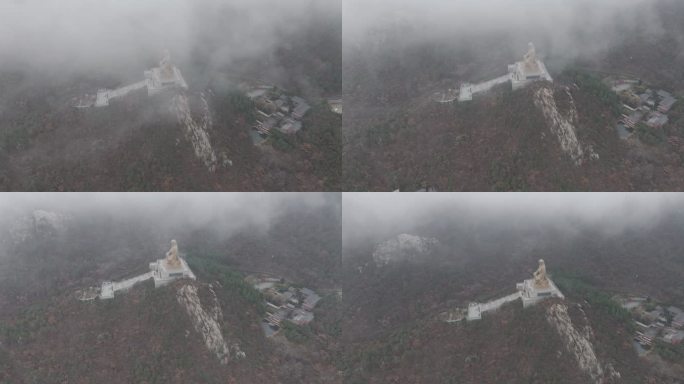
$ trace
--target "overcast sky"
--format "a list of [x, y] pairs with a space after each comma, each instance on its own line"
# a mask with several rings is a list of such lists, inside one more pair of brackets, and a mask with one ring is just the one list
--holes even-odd
[[96, 0], [3, 0], [0, 4], [0, 67], [7, 67], [11, 64], [57, 72], [94, 70], [121, 71], [139, 67], [151, 58], [159, 58], [167, 47], [178, 62], [191, 62], [193, 54], [207, 55], [212, 66], [217, 68], [241, 59], [259, 57], [273, 48], [288, 33], [307, 26], [314, 20], [330, 18], [330, 22], [339, 21], [342, 7], [345, 45], [355, 45], [368, 40], [370, 31], [384, 28], [388, 25], [409, 25], [413, 28], [401, 37], [407, 41], [419, 41], [438, 37], [454, 40], [475, 38], [484, 33], [500, 31], [513, 38], [523, 51], [528, 41], [534, 40], [550, 56], [574, 57], [581, 52], [602, 52], [624, 36], [619, 27], [630, 26], [643, 29], [644, 33], [655, 35], [662, 33], [661, 23], [653, 5], [659, 0], [339, 0]]
[[[65, 214], [84, 215], [107, 215], [133, 221], [152, 219], [158, 221], [160, 228], [172, 223], [190, 230], [209, 224], [220, 225], [220, 229], [227, 235], [232, 231], [251, 226], [267, 229], [272, 222], [289, 209], [294, 208], [299, 209], [320, 208], [326, 205], [339, 204], [339, 194], [334, 193], [153, 193], [1, 193], [0, 198], [0, 226], [12, 225], [13, 219], [19, 215], [29, 214], [35, 210], [44, 210]], [[338, 216], [330, 220], [340, 220]]]
[[561, 224], [570, 221], [576, 222], [599, 223], [608, 233], [616, 233], [629, 226], [653, 224], [664, 213], [684, 208], [684, 196], [677, 194], [639, 193], [343, 193], [343, 240], [345, 244], [359, 240], [363, 240], [388, 228], [404, 229], [413, 225], [419, 226], [436, 217], [450, 216], [455, 219], [479, 224], [492, 220], [501, 223], [510, 223], [513, 227], [517, 222], [524, 221], [554, 222]]
[[[106, 214], [128, 218], [158, 217], [163, 220], [184, 222], [189, 226], [199, 226], [217, 220], [226, 224], [227, 228], [238, 228], [248, 225], [267, 225], [288, 209], [305, 209], [342, 204], [342, 220], [344, 236], [349, 239], [371, 233], [377, 228], [393, 227], [399, 224], [424, 222], [435, 216], [448, 216], [470, 220], [508, 219], [517, 218], [566, 220], [576, 219], [618, 227], [653, 222], [664, 212], [669, 212], [675, 207], [684, 207], [684, 196], [680, 194], [656, 193], [391, 193], [343, 193], [341, 199], [339, 193], [251, 193], [0, 193], [0, 217], [9, 218], [38, 209], [63, 213], [84, 214]], [[340, 220], [338, 216], [330, 220]]]
[[240, 59], [258, 57], [270, 51], [283, 35], [308, 25], [315, 18], [335, 17], [339, 20], [340, 0], [95, 0], [2, 0], [0, 4], [0, 67], [16, 64], [58, 72], [69, 70], [81, 71], [101, 69], [114, 72], [137, 66], [151, 57], [160, 58], [167, 47], [176, 61], [190, 62], [192, 53], [201, 52], [210, 56], [211, 64], [218, 67]]
[[604, 52], [619, 43], [625, 35], [623, 30], [639, 30], [643, 36], [659, 36], [663, 31], [661, 22], [654, 5], [659, 0], [409, 0], [376, 0], [371, 2], [360, 0], [344, 0], [343, 5], [344, 43], [346, 47], [359, 45], [369, 40], [369, 33], [392, 26], [404, 32], [400, 34], [402, 43], [421, 42], [438, 39], [448, 40], [452, 42], [469, 41], [478, 45], [478, 37], [493, 33], [498, 33], [513, 41], [518, 50], [524, 53], [527, 42], [534, 41], [547, 56], [566, 59], [574, 58], [584, 54], [593, 55]]

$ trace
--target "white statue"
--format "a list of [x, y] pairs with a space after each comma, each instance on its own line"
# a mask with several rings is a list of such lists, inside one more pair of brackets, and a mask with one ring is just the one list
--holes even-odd
[[173, 68], [171, 63], [170, 54], [167, 48], [164, 51], [164, 56], [160, 62], [159, 64], [162, 72], [165, 76], [173, 76]]
[[530, 63], [534, 63], [537, 61], [536, 50], [534, 45], [531, 41], [528, 45], [528, 51], [524, 56], [524, 58], [525, 62]]
[[549, 288], [549, 282], [546, 273], [545, 263], [543, 259], [539, 259], [539, 265], [538, 269], [534, 273], [534, 283], [536, 288]]
[[535, 65], [537, 61], [536, 50], [534, 45], [531, 41], [528, 46], [528, 51], [524, 56], [524, 60], [526, 64], [531, 65]]
[[180, 267], [181, 265], [180, 258], [179, 260], [178, 253], [178, 248], [176, 240], [172, 240], [171, 242], [171, 246], [170, 250], [166, 253], [166, 262], [168, 266], [173, 267]]

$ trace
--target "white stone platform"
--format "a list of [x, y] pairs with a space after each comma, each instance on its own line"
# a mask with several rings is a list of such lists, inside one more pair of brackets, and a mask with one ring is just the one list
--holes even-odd
[[[521, 283], [516, 284], [517, 292], [500, 298], [483, 303], [469, 303], [466, 317], [468, 321], [478, 320], [482, 318], [482, 314], [497, 310], [504, 304], [521, 299], [524, 308], [534, 305], [543, 300], [554, 297], [564, 299], [564, 296], [551, 279], [547, 276], [544, 260], [539, 260], [539, 267], [534, 273], [534, 278], [525, 280]], [[539, 283], [535, 284], [535, 277]]]
[[178, 68], [174, 66], [171, 66], [165, 69], [160, 67], [156, 67], [144, 72], [146, 85], [148, 89], [148, 93], [150, 96], [161, 92], [170, 88], [176, 88], [187, 89], [188, 87], [186, 82]]
[[549, 286], [545, 288], [541, 288], [535, 287], [534, 279], [523, 280], [525, 281], [516, 285], [523, 303], [523, 307], [527, 307], [536, 304], [542, 300], [553, 297], [564, 299], [564, 296], [551, 279], [547, 278], [548, 283]]
[[459, 101], [469, 101], [473, 99], [473, 95], [486, 92], [490, 90], [497, 85], [504, 84], [512, 80], [510, 74], [508, 74], [496, 78], [491, 80], [476, 84], [463, 84], [460, 91], [459, 96]]
[[155, 288], [165, 285], [177, 279], [186, 278], [196, 280], [196, 277], [183, 258], [179, 258], [181, 265], [175, 268], [168, 265], [165, 259], [161, 259], [149, 265], [151, 271], [122, 281], [116, 282], [107, 281], [102, 283], [99, 296], [102, 299], [110, 299], [114, 298], [117, 292], [125, 292], [136, 284], [150, 279], [154, 279]]
[[485, 303], [470, 303], [468, 309], [467, 320], [477, 320], [481, 319], [483, 313], [493, 311], [495, 311], [505, 304], [522, 298], [520, 292], [517, 292]]
[[[109, 105], [110, 100], [122, 97], [133, 91], [147, 88], [148, 97], [170, 89], [180, 89], [187, 90], [188, 86], [179, 69], [170, 63], [170, 59], [167, 53], [160, 63], [158, 67], [154, 67], [148, 70], [144, 71], [144, 80], [112, 90], [108, 89], [102, 89], [98, 90], [95, 100], [92, 106], [97, 107], [104, 107]], [[77, 107], [84, 107], [80, 103]]]
[[141, 89], [147, 87], [147, 82], [148, 81], [144, 80], [139, 82], [122, 87], [112, 90], [103, 89], [98, 91], [96, 100], [94, 105], [97, 107], [101, 107], [109, 105], [109, 100], [122, 97], [133, 91]]
[[468, 321], [477, 320], [481, 319], [481, 308], [479, 303], [470, 303], [468, 308], [467, 319]]
[[138, 283], [149, 279], [153, 277], [153, 272], [149, 272], [144, 274], [136, 276], [132, 278], [118, 282], [104, 282], [101, 287], [100, 298], [106, 299], [113, 298], [116, 292], [125, 291], [129, 289]]
[[188, 278], [196, 281], [196, 277], [187, 264], [185, 260], [179, 257], [180, 265], [179, 267], [174, 267], [168, 264], [165, 258], [149, 264], [151, 272], [152, 270], [155, 286], [156, 288], [167, 284], [174, 280], [182, 278]]
[[487, 92], [497, 85], [511, 82], [513, 91], [522, 88], [536, 81], [545, 81], [554, 82], [543, 62], [537, 58], [536, 51], [534, 45], [530, 42], [528, 51], [525, 55], [523, 60], [508, 66], [508, 74], [483, 82], [476, 84], [465, 83], [460, 87], [459, 102], [463, 102], [472, 100], [475, 94]]
[[553, 82], [553, 80], [542, 61], [536, 60], [532, 70], [530, 70], [529, 65], [524, 62], [518, 62], [510, 66], [509, 67], [510, 77], [513, 91], [523, 88], [533, 82], [538, 81], [546, 81]]

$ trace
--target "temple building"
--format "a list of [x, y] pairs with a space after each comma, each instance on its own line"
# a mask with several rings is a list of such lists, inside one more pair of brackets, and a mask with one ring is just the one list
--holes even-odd
[[195, 280], [197, 279], [185, 260], [179, 256], [177, 242], [172, 240], [170, 249], [166, 254], [165, 258], [161, 259], [149, 264], [150, 272], [117, 282], [106, 281], [102, 283], [99, 297], [102, 299], [110, 299], [114, 297], [117, 292], [122, 292], [126, 291], [138, 283], [149, 279], [153, 279], [155, 288], [163, 286], [175, 280], [185, 278]]
[[475, 94], [483, 93], [491, 90], [494, 86], [511, 82], [513, 90], [517, 90], [537, 81], [545, 81], [554, 82], [544, 64], [537, 56], [535, 47], [533, 43], [529, 43], [528, 51], [524, 56], [523, 60], [508, 66], [508, 74], [483, 82], [476, 84], [465, 83], [461, 86], [459, 96], [459, 102], [468, 101], [472, 100]]

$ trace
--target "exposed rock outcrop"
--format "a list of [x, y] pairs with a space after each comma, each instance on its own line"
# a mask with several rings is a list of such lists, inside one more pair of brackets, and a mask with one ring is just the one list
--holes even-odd
[[184, 307], [190, 318], [196, 331], [202, 335], [206, 346], [211, 352], [215, 354], [222, 364], [226, 364], [230, 361], [245, 358], [246, 354], [242, 351], [237, 343], [228, 344], [223, 337], [221, 326], [223, 315], [217, 298], [215, 293], [211, 287], [208, 288], [213, 301], [207, 310], [203, 307], [198, 294], [197, 287], [188, 284], [181, 287], [177, 293], [177, 299], [180, 305]]
[[217, 164], [217, 156], [212, 147], [209, 135], [209, 131], [212, 126], [212, 121], [208, 103], [203, 93], [200, 98], [202, 110], [202, 115], [199, 121], [194, 120], [190, 109], [188, 97], [183, 93], [176, 94], [172, 101], [172, 111], [176, 114], [178, 121], [185, 129], [185, 135], [192, 145], [196, 156], [203, 162], [210, 172], [215, 172]]
[[58, 235], [67, 229], [69, 217], [65, 215], [51, 211], [39, 210], [34, 210], [31, 214], [22, 216], [16, 219], [14, 223], [9, 226], [8, 239], [11, 243], [17, 244], [31, 239], [35, 237], [49, 237]]
[[381, 243], [377, 245], [372, 255], [373, 259], [377, 266], [381, 266], [386, 265], [392, 262], [408, 260], [412, 261], [421, 259], [430, 252], [433, 247], [438, 244], [438, 240], [434, 238], [430, 238], [407, 234], [401, 234], [396, 237]]
[[585, 150], [578, 139], [575, 126], [578, 120], [578, 114], [571, 94], [568, 89], [564, 89], [569, 99], [570, 105], [568, 109], [564, 114], [559, 111], [554, 95], [553, 89], [548, 87], [542, 87], [535, 91], [534, 96], [534, 103], [542, 112], [551, 131], [557, 138], [563, 151], [570, 156], [576, 165], [581, 165], [584, 161], [586, 156], [592, 159], [598, 159], [599, 156], [590, 148]]
[[579, 330], [574, 326], [568, 312], [567, 306], [563, 304], [553, 304], [547, 310], [547, 320], [556, 330], [565, 344], [568, 350], [575, 358], [581, 370], [585, 372], [591, 379], [593, 383], [600, 384], [604, 384], [613, 383], [620, 379], [620, 373], [615, 370], [611, 364], [604, 364], [600, 362], [594, 350], [592, 342], [594, 339], [593, 331], [588, 324]]

